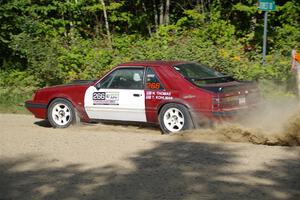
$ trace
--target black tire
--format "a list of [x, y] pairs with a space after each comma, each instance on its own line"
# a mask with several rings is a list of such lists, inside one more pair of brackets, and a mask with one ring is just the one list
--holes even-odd
[[160, 111], [158, 118], [159, 124], [163, 134], [175, 133], [186, 130], [195, 128], [194, 127], [193, 122], [190, 114], [188, 110], [184, 105], [174, 103], [171, 103], [164, 105]]
[[53, 100], [50, 104], [47, 111], [47, 116], [48, 120], [52, 127], [57, 128], [66, 128], [68, 127], [75, 122], [76, 122], [76, 119], [75, 110], [72, 104], [72, 103], [65, 99], [60, 98], [56, 98], [58, 99]]

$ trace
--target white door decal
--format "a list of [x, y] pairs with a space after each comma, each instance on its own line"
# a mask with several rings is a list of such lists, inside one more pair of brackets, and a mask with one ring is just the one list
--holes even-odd
[[85, 109], [89, 118], [94, 119], [112, 120], [133, 121], [146, 122], [145, 103], [145, 97], [144, 90], [117, 89], [101, 89], [97, 90], [95, 86], [90, 86], [87, 90], [85, 94], [84, 103]]

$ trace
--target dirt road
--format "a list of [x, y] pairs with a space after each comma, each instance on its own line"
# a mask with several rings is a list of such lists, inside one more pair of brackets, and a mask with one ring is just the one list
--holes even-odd
[[41, 122], [29, 115], [0, 114], [0, 200], [29, 199], [57, 199], [61, 200], [82, 199], [97, 199], [101, 200], [112, 199], [135, 199], [139, 200], [150, 199], [194, 200], [203, 199], [300, 199], [300, 147], [290, 147], [257, 145], [246, 143], [234, 143], [196, 137], [186, 137], [161, 135], [159, 129], [133, 126], [95, 125], [81, 125], [62, 130], [44, 127], [45, 123]]

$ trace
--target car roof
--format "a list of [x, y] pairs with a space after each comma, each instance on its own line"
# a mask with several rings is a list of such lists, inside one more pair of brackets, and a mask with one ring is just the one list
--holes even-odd
[[118, 66], [149, 66], [153, 65], [166, 66], [172, 66], [180, 64], [189, 63], [191, 62], [183, 61], [133, 61], [131, 62], [127, 62], [119, 64]]

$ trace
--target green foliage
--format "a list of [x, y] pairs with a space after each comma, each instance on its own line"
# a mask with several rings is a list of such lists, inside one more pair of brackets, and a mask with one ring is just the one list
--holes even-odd
[[291, 55], [291, 49], [299, 49], [300, 47], [300, 28], [298, 27], [287, 24], [283, 25], [283, 27], [279, 27], [274, 31], [276, 31], [276, 35], [273, 39], [277, 42], [276, 43], [274, 46], [274, 52], [278, 52], [278, 51], [284, 55], [288, 56]]
[[[79, 37], [75, 37], [64, 45], [60, 45], [59, 50], [60, 54], [57, 60], [58, 62], [58, 66], [61, 71], [62, 78], [63, 82], [69, 82], [76, 79], [88, 79], [92, 78], [93, 79], [98, 77], [107, 71], [108, 67], [112, 61], [112, 51], [104, 45], [99, 45], [99, 41], [84, 40]], [[61, 40], [61, 44], [65, 43]]]
[[0, 70], [0, 87], [4, 88], [7, 87], [21, 87], [25, 86], [26, 87], [30, 86], [33, 88], [37, 87], [38, 86], [34, 84], [35, 82], [35, 77], [29, 73], [25, 71], [16, 70], [12, 70], [8, 71]]
[[264, 99], [269, 100], [278, 100], [283, 99], [290, 100], [295, 99], [295, 92], [294, 94], [291, 90], [287, 91], [288, 84], [282, 84], [282, 83], [266, 79], [262, 79], [258, 82], [258, 86], [260, 90], [262, 95], [263, 95]]
[[27, 112], [24, 107], [24, 101], [32, 98], [33, 90], [33, 88], [29, 88], [20, 86], [18, 87], [0, 87], [0, 112], [19, 113], [27, 113]]
[[33, 93], [33, 91], [38, 87], [35, 85], [35, 77], [31, 75], [27, 72], [16, 70], [6, 71], [0, 70], [0, 112], [5, 112], [22, 113], [26, 112], [23, 105], [24, 105], [24, 101], [30, 99]]
[[252, 5], [249, 6], [241, 3], [240, 1], [239, 3], [238, 3], [234, 5], [233, 6], [234, 9], [238, 11], [244, 12], [249, 16], [250, 16], [256, 13], [257, 11], [257, 6], [252, 4]]
[[61, 74], [61, 70], [58, 65], [57, 60], [59, 55], [57, 49], [57, 45], [55, 40], [49, 41], [43, 39], [39, 37], [32, 37], [28, 34], [22, 33], [12, 37], [11, 48], [15, 51], [16, 55], [18, 55], [22, 58], [26, 58], [28, 66], [27, 71], [31, 74], [35, 76], [37, 81], [36, 82], [39, 86], [56, 84], [61, 82], [62, 80]]
[[204, 24], [205, 16], [201, 13], [197, 12], [199, 11], [192, 9], [194, 10], [188, 10], [184, 11], [184, 14], [185, 16], [181, 18], [177, 21], [177, 26], [189, 28], [193, 27], [195, 28], [200, 26]]

